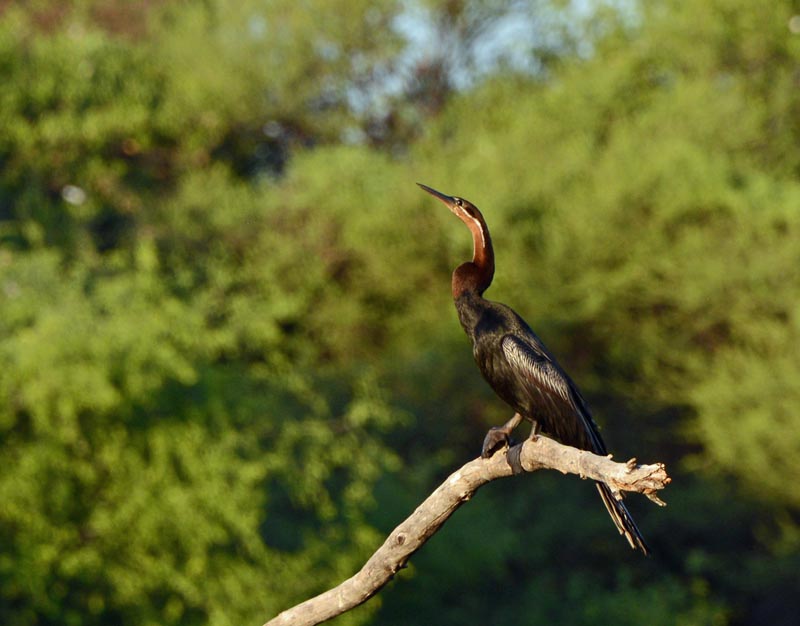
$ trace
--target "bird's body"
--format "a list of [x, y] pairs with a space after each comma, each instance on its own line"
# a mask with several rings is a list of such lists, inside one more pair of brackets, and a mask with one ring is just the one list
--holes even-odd
[[[446, 195], [423, 185], [419, 186], [445, 203], [469, 228], [473, 236], [473, 259], [457, 267], [453, 274], [452, 291], [460, 322], [473, 344], [473, 355], [483, 376], [498, 396], [517, 412], [505, 425], [492, 428], [485, 439], [482, 454], [487, 457], [501, 444], [505, 444], [511, 431], [524, 418], [533, 423], [533, 437], [540, 429], [565, 444], [602, 455], [606, 454], [606, 448], [587, 405], [577, 387], [525, 321], [509, 307], [483, 298], [483, 292], [490, 286], [494, 272], [494, 254], [488, 228], [480, 211], [466, 200]], [[648, 548], [627, 509], [606, 484], [598, 482], [597, 487], [609, 513], [618, 529], [633, 547], [648, 553]]]
[[483, 376], [499, 397], [525, 418], [536, 423], [541, 430], [570, 445], [605, 455], [606, 450], [584, 401], [575, 385], [524, 320], [508, 306], [487, 300], [473, 293], [467, 292], [454, 301], [462, 326], [473, 343], [473, 356]]

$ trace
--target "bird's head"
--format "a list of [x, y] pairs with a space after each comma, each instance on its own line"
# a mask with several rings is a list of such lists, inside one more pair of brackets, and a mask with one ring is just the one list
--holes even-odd
[[459, 197], [449, 196], [423, 184], [417, 183], [419, 187], [440, 200], [456, 215], [464, 221], [479, 219], [482, 217], [479, 210], [469, 201]]
[[440, 192], [421, 183], [417, 183], [421, 188], [438, 199], [443, 203], [458, 217], [469, 227], [476, 239], [476, 244], [479, 239], [482, 247], [485, 248], [488, 243], [488, 230], [484, 219], [477, 207], [467, 200], [459, 197], [449, 196]]
[[491, 283], [494, 272], [494, 253], [487, 225], [480, 211], [471, 202], [459, 197], [449, 196], [424, 185], [416, 183], [424, 190], [440, 200], [458, 217], [462, 220], [471, 231], [473, 240], [473, 256], [472, 260], [457, 267], [453, 275], [452, 284], [453, 297], [457, 299], [465, 292], [472, 291], [480, 295], [488, 288]]

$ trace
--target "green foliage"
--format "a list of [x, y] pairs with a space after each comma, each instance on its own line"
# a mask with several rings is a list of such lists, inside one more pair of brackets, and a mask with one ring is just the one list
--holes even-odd
[[[44, 619], [99, 623], [115, 615], [129, 623], [232, 623], [264, 615], [292, 599], [338, 580], [376, 538], [366, 528], [349, 537], [342, 528], [355, 523], [372, 500], [369, 487], [393, 457], [366, 433], [392, 421], [369, 377], [354, 380], [349, 399], [337, 410], [313, 389], [315, 384], [290, 370], [281, 375], [261, 364], [233, 368], [215, 364], [215, 348], [201, 342], [205, 325], [197, 310], [168, 295], [149, 272], [112, 272], [102, 276], [61, 275], [55, 254], [5, 255], [1, 280], [7, 296], [2, 302], [6, 339], [2, 345], [3, 467], [15, 468], [0, 479], [5, 545], [16, 558], [5, 558], [0, 573], [5, 597]], [[263, 513], [269, 506], [266, 484], [290, 492], [303, 524], [325, 522], [325, 529], [292, 557], [270, 548], [270, 526]], [[283, 583], [284, 568], [309, 581], [306, 586]], [[272, 579], [275, 595], [265, 597], [257, 591]], [[327, 551], [333, 541], [342, 545], [341, 556], [334, 559]], [[11, 613], [18, 624], [28, 620]]]
[[[449, 274], [472, 250], [464, 227], [413, 185], [416, 180], [469, 198], [484, 210], [497, 248], [497, 276], [488, 297], [513, 305], [555, 350], [588, 396], [617, 456], [667, 461], [675, 478], [665, 512], [630, 501], [656, 556], [646, 561], [628, 553], [589, 486], [554, 475], [490, 486], [458, 514], [381, 596], [336, 623], [506, 623], [524, 616], [529, 623], [791, 624], [796, 618], [800, 489], [790, 478], [798, 473], [800, 290], [800, 132], [796, 84], [800, 39], [789, 27], [793, 6], [781, 1], [767, 11], [751, 0], [599, 6], [596, 15], [576, 17], [565, 3], [542, 4], [540, 17], [566, 27], [559, 40], [522, 42], [538, 75], [480, 67], [481, 15], [501, 23], [509, 4], [492, 2], [424, 3], [451, 47], [427, 60], [405, 56], [391, 26], [407, 4], [391, 2], [152, 2], [134, 19], [126, 2], [81, 1], [10, 6], [0, 12], [0, 60], [5, 80], [0, 99], [0, 565], [0, 621], [17, 624], [253, 624], [346, 578], [447, 471], [475, 454], [486, 427], [508, 417], [476, 372], [450, 302]], [[476, 72], [460, 94], [447, 70]]]
[[[783, 21], [770, 15], [757, 18], [771, 39], [757, 44], [752, 31], [738, 27], [695, 40], [696, 14], [688, 8], [647, 20], [641, 32], [606, 41], [597, 57], [567, 66], [556, 85], [525, 87], [494, 83], [454, 104], [423, 147], [426, 158], [440, 150], [460, 156], [440, 163], [466, 197], [492, 199], [491, 214], [500, 251], [496, 298], [528, 307], [546, 325], [555, 318], [573, 334], [564, 349], [579, 353], [584, 343], [601, 356], [598, 384], [608, 389], [610, 382], [644, 402], [678, 403], [696, 414], [700, 440], [719, 465], [796, 503], [797, 494], [780, 471], [765, 473], [767, 466], [793, 472], [798, 440], [792, 437], [767, 445], [751, 445], [776, 431], [794, 432], [800, 425], [792, 407], [799, 371], [795, 352], [800, 256], [796, 243], [800, 226], [800, 188], [796, 181], [797, 166], [786, 162], [783, 133], [795, 133], [796, 101], [783, 92], [781, 76], [793, 70], [800, 48]], [[708, 25], [738, 24], [745, 9], [720, 2]], [[476, 108], [491, 112], [467, 132], [454, 132], [454, 125]], [[777, 78], [768, 82], [752, 65]], [[477, 179], [489, 187], [470, 190]], [[771, 140], [777, 126], [782, 137]]]

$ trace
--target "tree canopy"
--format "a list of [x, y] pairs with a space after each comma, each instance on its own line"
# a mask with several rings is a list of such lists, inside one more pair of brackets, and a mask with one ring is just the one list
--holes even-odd
[[800, 383], [800, 19], [795, 2], [740, 0], [629, 2], [344, 2], [45, 0], [0, 7], [0, 297], [0, 622], [18, 624], [255, 624], [349, 576], [447, 471], [477, 455], [487, 426], [504, 422], [509, 412], [481, 380], [450, 302], [449, 274], [472, 250], [464, 227], [417, 189], [416, 180], [468, 198], [483, 210], [497, 248], [496, 281], [486, 296], [513, 306], [536, 329], [585, 392], [615, 456], [667, 462], [674, 479], [665, 511], [629, 504], [656, 555], [648, 560], [628, 551], [585, 482], [541, 474], [488, 487], [444, 528], [380, 596], [335, 622], [345, 624], [557, 623], [574, 624], [790, 625], [796, 621], [800, 570]]

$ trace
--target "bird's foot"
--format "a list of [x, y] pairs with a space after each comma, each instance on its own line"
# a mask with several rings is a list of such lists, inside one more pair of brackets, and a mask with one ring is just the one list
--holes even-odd
[[481, 457], [488, 458], [497, 450], [511, 445], [510, 434], [520, 423], [523, 418], [519, 413], [517, 413], [503, 425], [490, 428], [485, 437], [482, 448]]
[[535, 442], [539, 439], [540, 426], [537, 420], [532, 423], [532, 428], [529, 436], [529, 440]]
[[481, 456], [484, 458], [488, 458], [492, 456], [495, 451], [504, 447], [508, 447], [510, 444], [509, 430], [501, 426], [497, 426], [489, 429], [483, 442]]

